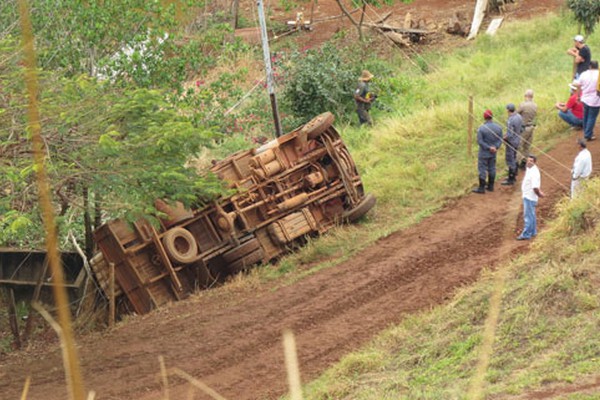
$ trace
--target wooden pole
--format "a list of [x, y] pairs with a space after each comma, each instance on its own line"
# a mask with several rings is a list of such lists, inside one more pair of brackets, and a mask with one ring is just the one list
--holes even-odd
[[469, 96], [468, 109], [468, 125], [467, 148], [467, 152], [469, 157], [473, 156], [472, 155], [472, 145], [473, 127], [474, 123], [473, 118], [473, 96]]
[[24, 331], [22, 339], [22, 343], [25, 345], [28, 341], [32, 330], [35, 317], [35, 313], [32, 305], [38, 302], [41, 293], [41, 289], [46, 276], [49, 264], [49, 260], [46, 256], [44, 259], [42, 271], [38, 278], [34, 291], [30, 305], [30, 309]]
[[38, 105], [39, 89], [33, 30], [29, 10], [29, 3], [25, 0], [18, 0], [22, 41], [23, 64], [25, 68], [24, 74], [28, 97], [28, 131], [31, 135], [32, 149], [36, 174], [40, 208], [42, 213], [46, 236], [46, 248], [53, 279], [53, 291], [59, 320], [62, 330], [61, 343], [63, 350], [63, 363], [65, 367], [65, 376], [70, 400], [85, 400], [85, 391], [73, 331], [67, 291], [65, 285], [64, 271], [60, 261], [56, 225], [46, 164], [46, 158], [45, 143], [42, 137], [39, 109]]
[[114, 327], [115, 321], [115, 267], [114, 263], [109, 263], [109, 326], [110, 328]]
[[15, 344], [18, 350], [21, 348], [21, 343], [18, 322], [16, 306], [13, 288], [8, 288], [8, 297], [9, 317], [10, 327], [12, 332], [15, 339]]
[[283, 341], [285, 360], [286, 367], [288, 378], [288, 382], [290, 393], [290, 400], [302, 400], [302, 393], [298, 359], [295, 338], [292, 332], [288, 330], [283, 332]]

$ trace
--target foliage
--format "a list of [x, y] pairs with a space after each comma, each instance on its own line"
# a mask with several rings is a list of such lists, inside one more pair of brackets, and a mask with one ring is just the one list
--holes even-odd
[[314, 116], [326, 111], [330, 111], [337, 115], [342, 115], [351, 111], [353, 102], [352, 94], [356, 84], [356, 80], [360, 72], [356, 64], [348, 62], [334, 45], [327, 44], [316, 50], [309, 50], [304, 53], [296, 52], [292, 54], [286, 68], [286, 83], [283, 95], [285, 106], [296, 116], [307, 121]]
[[586, 35], [591, 35], [594, 31], [596, 25], [600, 19], [600, 2], [597, 0], [568, 0], [568, 7], [572, 12], [575, 19], [579, 24], [583, 26]]
[[[113, 81], [128, 82], [144, 87], [166, 87], [178, 89], [191, 72], [210, 65], [211, 59], [198, 50], [205, 46], [212, 44], [212, 40], [183, 40], [175, 18], [177, 12], [187, 12], [186, 2], [178, 2], [179, 11], [173, 3], [164, 7], [160, 1], [130, 0], [111, 0], [102, 2], [75, 0], [33, 0], [31, 16], [35, 34], [39, 63], [44, 70], [60, 71], [66, 76], [85, 74]], [[18, 21], [17, 0], [9, 0], [0, 17], [0, 26], [8, 27], [5, 34], [20, 35], [13, 21]]]
[[[220, 192], [220, 184], [211, 176], [199, 177], [194, 169], [186, 166], [187, 160], [199, 151], [199, 147], [211, 144], [213, 134], [207, 131], [193, 126], [184, 109], [176, 109], [166, 101], [166, 93], [142, 88], [116, 87], [106, 83], [99, 83], [85, 75], [64, 78], [51, 73], [41, 72], [40, 110], [50, 184], [56, 197], [56, 207], [59, 218], [59, 228], [64, 234], [69, 227], [80, 233], [83, 212], [91, 212], [92, 205], [84, 206], [88, 200], [102, 211], [105, 216], [126, 216], [130, 218], [153, 212], [152, 205], [156, 197], [183, 201], [187, 205], [208, 199]], [[2, 245], [39, 244], [42, 239], [37, 204], [37, 196], [25, 118], [27, 100], [23, 93], [23, 71], [18, 63], [19, 53], [7, 39], [0, 43], [4, 63], [0, 64], [0, 74], [3, 90], [0, 94], [0, 152], [2, 159], [0, 166], [0, 190], [3, 195], [0, 201], [0, 238]]]

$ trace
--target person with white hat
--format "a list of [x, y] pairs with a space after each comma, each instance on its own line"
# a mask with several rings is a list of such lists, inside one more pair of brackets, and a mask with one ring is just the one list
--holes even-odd
[[574, 57], [575, 66], [576, 64], [574, 78], [578, 78], [582, 73], [589, 69], [591, 58], [592, 60], [591, 51], [589, 48], [584, 42], [584, 37], [581, 35], [577, 35], [573, 38], [574, 42], [574, 47], [570, 48], [566, 53]]
[[572, 127], [581, 129], [583, 126], [583, 120], [584, 108], [581, 102], [578, 87], [573, 84], [569, 84], [571, 95], [566, 103], [564, 102], [558, 102], [554, 105], [558, 110], [558, 116]]
[[354, 99], [356, 104], [359, 121], [361, 125], [365, 123], [372, 126], [372, 121], [369, 112], [371, 105], [375, 98], [370, 92], [369, 83], [374, 76], [367, 70], [363, 70], [361, 75], [359, 79], [359, 83], [357, 88], [354, 93]]

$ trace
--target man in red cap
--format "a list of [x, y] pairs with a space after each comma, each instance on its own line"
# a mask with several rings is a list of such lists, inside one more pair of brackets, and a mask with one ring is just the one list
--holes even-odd
[[[477, 141], [479, 146], [478, 159], [479, 186], [473, 189], [474, 193], [484, 194], [486, 189], [489, 191], [494, 191], [494, 183], [496, 175], [496, 154], [502, 143], [503, 135], [502, 127], [493, 121], [493, 114], [491, 110], [487, 109], [483, 114], [484, 122], [478, 129], [477, 134]], [[486, 185], [486, 177], [487, 179], [487, 188]]]

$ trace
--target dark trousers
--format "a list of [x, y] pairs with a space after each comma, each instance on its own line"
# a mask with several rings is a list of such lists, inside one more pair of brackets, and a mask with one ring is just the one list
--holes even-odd
[[592, 107], [587, 105], [583, 103], [584, 107], [584, 111], [583, 124], [584, 134], [585, 138], [589, 140], [593, 136], [595, 124], [600, 111], [600, 107]]
[[488, 175], [491, 177], [495, 177], [496, 173], [496, 155], [491, 157], [478, 157], [478, 168], [479, 178], [485, 181]]

